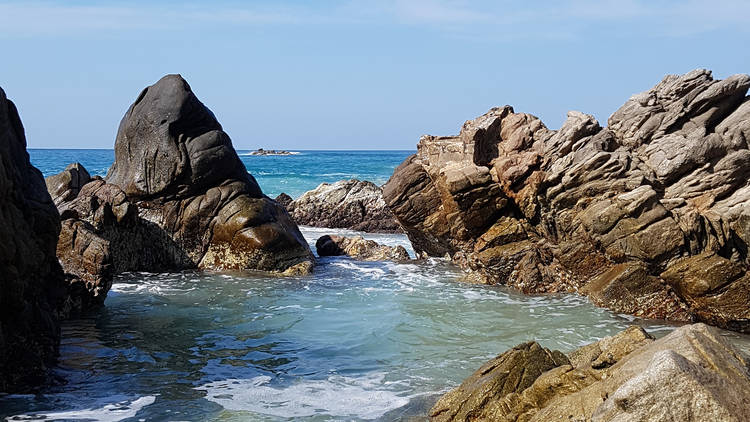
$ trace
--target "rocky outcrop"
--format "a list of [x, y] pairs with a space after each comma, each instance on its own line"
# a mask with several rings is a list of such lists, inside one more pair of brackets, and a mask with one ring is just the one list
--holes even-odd
[[288, 195], [287, 194], [282, 192], [282, 193], [278, 195], [275, 199], [276, 202], [287, 209], [288, 209], [289, 205], [293, 202], [293, 198]]
[[58, 213], [45, 187], [43, 175], [29, 163], [23, 126], [15, 106], [0, 88], [0, 392], [14, 392], [25, 391], [44, 380], [46, 369], [54, 360], [58, 351], [60, 336], [57, 309], [58, 303], [65, 297], [66, 283], [55, 253], [60, 224]]
[[323, 183], [313, 190], [307, 192], [286, 206], [294, 220], [301, 225], [330, 228], [343, 228], [366, 232], [396, 233], [402, 230], [383, 200], [381, 188], [371, 182], [351, 179], [339, 181], [333, 184]]
[[597, 421], [743, 421], [750, 412], [750, 360], [726, 340], [719, 330], [702, 324], [683, 326], [662, 339], [655, 340], [637, 326], [577, 350], [566, 357], [557, 352], [546, 350], [534, 342], [521, 345], [503, 354], [486, 364], [454, 390], [442, 397], [429, 413], [432, 421], [550, 421], [554, 420]]
[[319, 238], [316, 242], [316, 249], [319, 256], [348, 256], [357, 260], [366, 261], [406, 261], [410, 259], [407, 250], [402, 246], [393, 246], [381, 245], [372, 240], [365, 239], [361, 236], [349, 237], [330, 235], [326, 235]]
[[420, 255], [447, 256], [471, 272], [471, 278], [477, 282], [507, 284], [527, 293], [568, 291], [586, 294], [595, 304], [638, 316], [683, 321], [698, 320], [740, 331], [750, 331], [750, 282], [747, 247], [750, 236], [750, 184], [745, 176], [750, 170], [750, 98], [746, 97], [750, 76], [738, 75], [715, 81], [709, 71], [699, 70], [680, 76], [669, 76], [646, 93], [635, 95], [611, 117], [605, 129], [590, 115], [572, 111], [559, 131], [550, 130], [535, 116], [516, 112], [509, 106], [492, 109], [485, 115], [465, 123], [458, 137], [423, 136], [416, 153], [398, 167], [383, 190], [384, 198]]
[[47, 177], [45, 181], [48, 190], [56, 206], [58, 206], [65, 202], [71, 201], [77, 197], [82, 187], [92, 179], [87, 170], [79, 163], [71, 163], [60, 173]]
[[178, 75], [168, 75], [143, 91], [121, 121], [115, 144], [115, 160], [106, 177], [106, 185], [119, 186], [129, 203], [136, 206], [139, 219], [161, 230], [163, 240], [176, 252], [173, 262], [176, 268], [251, 269], [270, 271], [284, 271], [297, 265], [309, 267], [314, 258], [302, 235], [283, 207], [264, 195], [254, 178], [248, 173], [236, 153], [229, 138], [211, 111], [200, 102], [184, 79]]

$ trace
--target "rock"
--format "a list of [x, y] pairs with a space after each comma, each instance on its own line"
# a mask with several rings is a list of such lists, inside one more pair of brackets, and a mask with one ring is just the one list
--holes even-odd
[[283, 155], [292, 155], [297, 154], [292, 152], [284, 150], [264, 150], [263, 148], [259, 148], [259, 149], [252, 152], [251, 151], [251, 155], [257, 156], [261, 156], [276, 155], [274, 156]]
[[[743, 420], [750, 410], [750, 377], [748, 358], [726, 341], [719, 330], [702, 324], [682, 326], [665, 337], [656, 341], [640, 328], [631, 327], [623, 332], [574, 351], [568, 358], [553, 358], [561, 353], [536, 347], [546, 353], [536, 353], [503, 368], [496, 363], [518, 354], [519, 346], [488, 362], [459, 387], [443, 396], [429, 413], [433, 421], [548, 421], [555, 420], [596, 421], [668, 421]], [[505, 388], [513, 373], [522, 373], [526, 378], [514, 388]]]
[[302, 225], [330, 228], [345, 228], [359, 231], [389, 233], [401, 232], [400, 227], [382, 198], [382, 189], [370, 182], [351, 179], [339, 181], [333, 184], [323, 183], [313, 190], [307, 192], [286, 206], [296, 223]]
[[282, 193], [278, 195], [275, 199], [276, 202], [287, 209], [289, 209], [289, 205], [293, 202], [293, 198], [288, 195], [287, 194], [282, 192]]
[[568, 291], [587, 295], [598, 305], [629, 314], [684, 322], [698, 320], [750, 333], [750, 289], [748, 246], [750, 238], [750, 150], [748, 144], [750, 109], [750, 76], [738, 75], [715, 81], [709, 71], [699, 70], [680, 76], [668, 76], [651, 90], [634, 96], [611, 116], [605, 129], [592, 116], [572, 111], [559, 131], [550, 130], [535, 116], [516, 112], [509, 106], [491, 109], [488, 113], [464, 124], [458, 137], [422, 136], [417, 153], [403, 161], [383, 188], [383, 198], [405, 231], [419, 256], [446, 256], [472, 273], [467, 279], [487, 283], [503, 283], [527, 293]]
[[231, 141], [211, 111], [198, 100], [185, 80], [178, 75], [168, 75], [143, 91], [121, 121], [115, 144], [115, 161], [105, 178], [106, 184], [118, 186], [123, 191], [128, 202], [137, 207], [138, 218], [162, 231], [161, 237], [175, 256], [170, 263], [174, 270], [195, 267], [217, 269], [251, 269], [282, 272], [298, 264], [314, 259], [304, 238], [284, 208], [263, 194], [255, 179], [247, 172], [232, 146]]
[[100, 237], [92, 226], [84, 221], [73, 219], [67, 219], [62, 222], [62, 227], [57, 245], [57, 255], [66, 274], [73, 275], [69, 280], [69, 287], [70, 293], [66, 303], [62, 307], [61, 313], [67, 316], [76, 316], [103, 305], [113, 281], [114, 269], [111, 254], [110, 242]]
[[55, 253], [60, 224], [58, 213], [45, 185], [43, 175], [29, 163], [23, 126], [14, 103], [7, 98], [5, 92], [0, 88], [0, 275], [0, 364], [0, 392], [25, 392], [46, 380], [46, 370], [54, 361], [57, 356], [60, 338], [60, 329], [57, 311], [58, 303], [64, 299], [66, 292], [66, 283]]
[[72, 163], [67, 166], [63, 172], [46, 178], [45, 180], [47, 188], [56, 206], [64, 202], [75, 199], [83, 186], [91, 180], [91, 177], [86, 169], [79, 163]]
[[394, 247], [385, 245], [381, 245], [374, 241], [365, 239], [361, 236], [349, 237], [330, 235], [326, 235], [319, 238], [316, 242], [316, 248], [319, 256], [340, 256], [345, 255], [358, 260], [367, 261], [382, 261], [386, 260], [397, 261], [406, 261], [410, 259], [407, 251], [404, 247], [399, 245]]
[[517, 346], [498, 356], [485, 364], [467, 379], [457, 388], [442, 396], [430, 411], [429, 415], [432, 421], [440, 422], [457, 421], [501, 420], [501, 414], [494, 404], [499, 402], [508, 395], [515, 395], [520, 393], [531, 386], [534, 381], [543, 373], [553, 368], [570, 363], [563, 353], [543, 348], [537, 342], [528, 342]]

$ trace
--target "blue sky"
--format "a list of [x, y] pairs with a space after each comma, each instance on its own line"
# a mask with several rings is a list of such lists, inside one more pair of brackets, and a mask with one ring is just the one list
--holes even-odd
[[421, 134], [454, 135], [465, 120], [478, 116], [493, 106], [508, 104], [542, 118], [549, 128], [558, 128], [569, 109], [593, 114], [602, 122], [633, 94], [650, 88], [667, 73], [683, 73], [698, 67], [713, 69], [716, 78], [750, 71], [750, 2], [737, 0], [693, 1], [640, 0], [600, 1], [509, 1], [383, 0], [211, 2], [195, 3], [133, 0], [126, 2], [47, 1], [0, 1], [0, 85], [19, 107], [30, 147], [112, 148], [121, 116], [143, 88], [168, 73], [182, 73], [201, 100], [213, 110], [238, 149], [267, 148], [310, 149], [413, 149]]

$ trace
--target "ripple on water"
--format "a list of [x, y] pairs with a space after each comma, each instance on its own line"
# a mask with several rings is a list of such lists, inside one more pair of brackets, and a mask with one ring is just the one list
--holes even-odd
[[[0, 416], [11, 420], [65, 418], [78, 414], [101, 420], [139, 419], [154, 420], [396, 420], [424, 414], [439, 394], [458, 384], [490, 358], [519, 343], [533, 339], [550, 348], [567, 351], [619, 331], [636, 322], [661, 336], [674, 327], [619, 315], [592, 306], [585, 298], [571, 295], [524, 296], [507, 288], [457, 283], [463, 273], [439, 258], [403, 264], [353, 261], [345, 257], [325, 257], [311, 276], [290, 278], [269, 277], [250, 272], [190, 272], [166, 274], [135, 273], [118, 276], [103, 310], [91, 318], [65, 322], [58, 374], [67, 384], [47, 389], [37, 396], [0, 396]], [[408, 243], [404, 235], [365, 235], [391, 245]], [[309, 243], [332, 230], [302, 228]]]

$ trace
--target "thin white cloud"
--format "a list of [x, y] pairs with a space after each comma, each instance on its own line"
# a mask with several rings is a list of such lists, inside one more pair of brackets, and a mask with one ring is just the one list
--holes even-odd
[[285, 5], [270, 1], [261, 7], [257, 1], [250, 6], [241, 3], [176, 5], [161, 5], [156, 2], [135, 4], [121, 3], [76, 3], [25, 1], [0, 2], [0, 37], [14, 37], [61, 36], [69, 34], [112, 33], [143, 30], [188, 30], [198, 27], [219, 28], [229, 26], [350, 24], [407, 25], [456, 36], [505, 40], [573, 37], [584, 36], [593, 25], [608, 25], [622, 37], [640, 31], [650, 35], [679, 37], [698, 34], [723, 28], [745, 32], [750, 29], [750, 2], [745, 0], [716, 0], [709, 2], [694, 0], [671, 1], [631, 0], [598, 0], [535, 1], [531, 4], [508, 0], [486, 1], [451, 0], [339, 0], [303, 5]]

